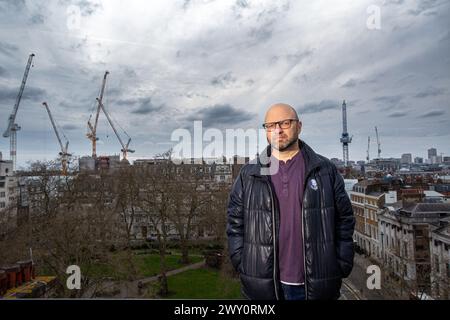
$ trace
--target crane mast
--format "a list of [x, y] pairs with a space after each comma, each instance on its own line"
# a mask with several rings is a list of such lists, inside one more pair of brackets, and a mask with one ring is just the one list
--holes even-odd
[[343, 147], [343, 158], [345, 167], [349, 166], [348, 165], [349, 157], [348, 149], [349, 143], [353, 142], [352, 141], [352, 136], [349, 136], [349, 134], [347, 130], [347, 118], [346, 103], [344, 99], [342, 106], [342, 120], [343, 130], [342, 135], [340, 141], [342, 143]]
[[370, 161], [370, 157], [369, 153], [370, 149], [370, 136], [368, 136], [368, 140], [367, 151], [367, 156], [366, 158], [368, 162]]
[[100, 100], [101, 99], [97, 98], [98, 103], [106, 117], [116, 136], [118, 140], [122, 147], [121, 151], [123, 154], [123, 159], [127, 160], [127, 156], [128, 152], [130, 153], [134, 153], [135, 151], [128, 148], [129, 145], [131, 141], [131, 138], [129, 138], [126, 145], [125, 145], [117, 131], [110, 117], [103, 104]]
[[381, 155], [381, 143], [380, 143], [378, 131], [376, 125], [375, 128], [376, 135], [378, 150], [377, 150], [378, 152], [378, 159], [380, 159]]
[[12, 112], [9, 117], [8, 122], [8, 126], [6, 130], [3, 134], [3, 137], [10, 138], [10, 157], [13, 163], [13, 171], [17, 170], [16, 169], [17, 143], [17, 133], [21, 128], [16, 122], [15, 124], [16, 117], [21, 100], [32, 63], [35, 54], [31, 53], [29, 56], [18, 95], [17, 95], [14, 107]]
[[90, 121], [91, 119], [90, 117], [87, 124], [90, 131], [87, 134], [88, 139], [90, 139], [92, 144], [92, 158], [96, 158], [97, 154], [96, 153], [96, 143], [98, 140], [97, 134], [96, 133], [99, 116], [101, 108], [101, 104], [103, 99], [106, 83], [106, 80], [109, 73], [110, 72], [106, 71], [102, 82], [102, 86], [101, 88], [100, 95], [97, 99], [98, 102], [94, 125], [92, 125]]
[[68, 157], [72, 156], [68, 152], [68, 147], [69, 141], [66, 141], [66, 143], [64, 146], [63, 144], [56, 125], [54, 120], [47, 103], [43, 101], [42, 105], [46, 108], [48, 114], [55, 133], [59, 144], [60, 146], [61, 151], [59, 154], [61, 158], [62, 169], [62, 173], [63, 175], [67, 175], [67, 171]]

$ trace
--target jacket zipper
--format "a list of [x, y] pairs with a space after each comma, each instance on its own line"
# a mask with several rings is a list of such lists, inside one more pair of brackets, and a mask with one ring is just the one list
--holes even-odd
[[269, 192], [270, 190], [271, 202], [272, 217], [273, 223], [272, 222], [273, 229], [273, 233], [274, 253], [274, 260], [273, 275], [276, 299], [279, 300], [278, 291], [278, 286], [276, 273], [277, 259], [277, 253], [276, 246], [277, 248], [276, 241], [276, 222], [275, 218], [274, 201], [272, 190], [270, 183], [268, 181]]
[[305, 178], [305, 184], [303, 192], [302, 207], [301, 213], [302, 215], [301, 220], [302, 218], [302, 235], [303, 255], [304, 275], [305, 295], [305, 300], [308, 300], [307, 281], [307, 277], [306, 260], [306, 247], [304, 237], [304, 226], [305, 222], [304, 207], [304, 203], [306, 191], [307, 183], [307, 178]]
[[308, 173], [305, 178], [304, 188], [303, 193], [302, 210], [301, 211], [302, 215], [301, 220], [302, 218], [302, 234], [303, 254], [304, 274], [305, 295], [305, 299], [308, 300], [307, 278], [306, 259], [306, 246], [304, 238], [304, 228], [305, 222], [304, 205], [304, 201], [306, 196], [306, 192], [308, 183], [308, 179], [310, 175], [310, 173], [316, 168], [312, 168], [312, 170], [308, 172]]

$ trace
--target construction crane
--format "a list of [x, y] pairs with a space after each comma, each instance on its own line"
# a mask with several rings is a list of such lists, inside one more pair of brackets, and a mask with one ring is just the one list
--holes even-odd
[[128, 140], [126, 144], [126, 146], [123, 142], [114, 125], [111, 119], [109, 114], [106, 110], [103, 104], [100, 100], [101, 99], [97, 98], [98, 103], [106, 117], [118, 140], [122, 147], [121, 151], [123, 154], [123, 159], [127, 161], [127, 154], [130, 153], [134, 153], [135, 151], [128, 148], [129, 145], [131, 141], [131, 139], [126, 132], [124, 133], [128, 136]]
[[348, 147], [349, 143], [351, 143], [352, 139], [349, 135], [347, 131], [347, 122], [346, 103], [344, 99], [342, 106], [342, 114], [343, 132], [340, 141], [342, 143], [343, 147], [343, 158], [345, 166], [346, 167], [348, 166], [349, 156], [348, 151]]
[[377, 150], [378, 152], [378, 159], [380, 159], [381, 155], [381, 143], [380, 143], [378, 131], [376, 125], [375, 128], [376, 135], [378, 150]]
[[47, 103], [43, 101], [43, 105], [46, 109], [48, 114], [55, 133], [60, 146], [61, 151], [59, 153], [61, 161], [62, 167], [62, 173], [65, 177], [67, 174], [68, 158], [72, 155], [68, 153], [68, 148], [69, 142], [65, 136], [64, 134], [63, 134], [66, 140], [66, 142], [64, 146], [62, 142], [55, 122], [53, 118]]
[[18, 110], [20, 103], [24, 90], [28, 76], [30, 68], [31, 68], [33, 59], [35, 55], [30, 53], [28, 60], [23, 77], [19, 92], [16, 98], [15, 104], [12, 112], [9, 117], [8, 122], [8, 126], [6, 130], [3, 134], [3, 137], [10, 138], [10, 158], [13, 163], [13, 171], [17, 170], [16, 169], [17, 143], [17, 133], [21, 128], [15, 121]]
[[90, 117], [87, 124], [90, 131], [87, 134], [88, 139], [90, 139], [92, 143], [92, 156], [94, 159], [97, 157], [96, 150], [96, 142], [98, 141], [97, 132], [97, 126], [102, 102], [106, 84], [106, 80], [109, 73], [107, 70], [104, 75], [104, 76], [100, 93], [100, 97], [96, 98], [98, 102], [94, 125], [92, 125], [90, 121], [92, 116], [92, 114]]
[[367, 156], [366, 158], [368, 163], [370, 160], [370, 153], [369, 155], [370, 147], [370, 136], [368, 136], [368, 140], [367, 151]]

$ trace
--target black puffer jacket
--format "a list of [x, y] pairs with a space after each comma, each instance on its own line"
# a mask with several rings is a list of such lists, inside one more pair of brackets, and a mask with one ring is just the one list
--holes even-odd
[[[303, 148], [305, 163], [305, 183], [302, 213], [304, 230], [305, 274], [306, 279], [305, 283], [307, 299], [337, 299], [340, 295], [341, 279], [348, 276], [352, 270], [354, 253], [352, 237], [355, 223], [351, 203], [345, 190], [343, 179], [332, 162], [322, 156], [317, 154], [303, 141], [299, 140], [300, 148]], [[282, 299], [283, 295], [279, 284], [278, 251], [279, 210], [278, 203], [269, 175], [260, 173], [266, 169], [271, 150], [269, 146], [256, 160], [244, 165], [235, 181], [229, 198], [227, 228], [229, 254], [234, 268], [239, 272], [244, 296], [250, 299]]]

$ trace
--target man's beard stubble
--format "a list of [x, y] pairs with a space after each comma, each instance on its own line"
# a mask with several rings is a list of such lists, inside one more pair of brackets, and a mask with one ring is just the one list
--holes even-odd
[[271, 142], [268, 138], [267, 140], [269, 144], [273, 148], [281, 152], [286, 150], [291, 147], [294, 143], [297, 143], [298, 139], [298, 137], [294, 136], [292, 139], [288, 140], [286, 144], [284, 145], [280, 145], [277, 147], [275, 143], [271, 143]]

